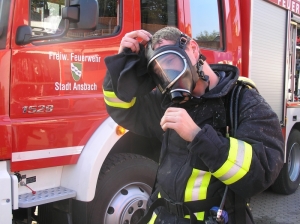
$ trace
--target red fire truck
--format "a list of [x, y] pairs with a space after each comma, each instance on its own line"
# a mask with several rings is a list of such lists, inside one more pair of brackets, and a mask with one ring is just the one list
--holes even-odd
[[93, 224], [97, 223], [116, 224], [134, 224], [143, 215], [146, 204], [155, 176], [160, 147], [160, 142], [133, 134], [117, 124], [109, 117], [105, 109], [102, 91], [102, 84], [106, 71], [104, 58], [117, 53], [119, 44], [124, 34], [136, 29], [145, 29], [152, 33], [165, 26], [175, 26], [196, 39], [209, 63], [226, 63], [238, 66], [242, 76], [251, 78], [277, 114], [282, 126], [282, 132], [285, 137], [285, 165], [272, 188], [276, 193], [291, 194], [297, 189], [300, 181], [300, 106], [299, 95], [300, 47], [297, 42], [300, 23], [300, 0], [116, 0], [0, 0], [0, 183], [0, 224], [29, 223], [34, 220], [41, 224], [63, 223]]

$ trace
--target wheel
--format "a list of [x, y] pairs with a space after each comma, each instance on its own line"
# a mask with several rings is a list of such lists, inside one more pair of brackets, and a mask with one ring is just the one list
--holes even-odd
[[300, 133], [297, 129], [293, 129], [290, 134], [288, 139], [287, 146], [287, 153], [286, 157], [287, 159], [278, 177], [275, 182], [271, 187], [274, 192], [281, 194], [290, 194], [294, 193], [297, 189], [299, 185], [300, 181]]
[[157, 163], [145, 157], [134, 154], [125, 154], [121, 153], [111, 155], [106, 159], [101, 169], [98, 179], [95, 196], [94, 200], [88, 204], [88, 224], [135, 224], [144, 214], [147, 201], [151, 193], [152, 187], [154, 183], [157, 167]]

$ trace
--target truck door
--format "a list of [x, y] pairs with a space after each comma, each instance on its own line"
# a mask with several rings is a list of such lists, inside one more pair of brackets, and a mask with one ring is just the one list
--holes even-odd
[[[33, 42], [22, 46], [16, 44], [14, 39], [12, 43], [11, 88], [10, 109], [10, 116], [12, 120], [13, 136], [12, 170], [32, 169], [76, 163], [81, 151], [93, 132], [107, 116], [102, 94], [102, 84], [106, 70], [104, 57], [117, 53], [119, 44], [125, 33], [133, 30], [133, 0], [120, 1], [116, 0], [99, 0], [99, 17], [97, 26], [95, 31], [87, 30], [77, 31], [70, 29], [63, 39], [51, 39], [51, 35], [57, 34], [63, 31], [64, 23], [61, 18], [62, 9], [65, 1], [49, 0], [36, 1], [34, 0], [18, 1], [14, 10], [23, 14], [16, 13], [14, 17], [14, 36], [19, 26], [26, 25], [31, 26], [34, 37], [49, 36], [49, 40]], [[126, 19], [122, 20], [121, 15], [126, 15]]]
[[0, 160], [9, 159], [11, 154], [11, 133], [9, 117], [9, 82], [10, 66], [11, 55], [9, 43], [9, 39], [7, 35], [8, 33], [9, 21], [9, 17], [11, 2], [10, 0], [0, 0], [0, 72], [0, 130], [0, 134], [3, 138], [3, 141], [0, 141]]

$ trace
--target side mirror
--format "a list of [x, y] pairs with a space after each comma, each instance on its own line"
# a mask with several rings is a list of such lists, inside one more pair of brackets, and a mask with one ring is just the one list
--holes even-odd
[[32, 32], [32, 28], [30, 26], [24, 25], [23, 26], [19, 26], [17, 30], [16, 40], [15, 41], [17, 45], [23, 45], [27, 44], [31, 42]]
[[99, 10], [98, 1], [96, 0], [70, 0], [70, 7], [78, 7], [80, 10], [79, 21], [77, 22], [72, 22], [70, 23], [70, 27], [71, 29], [90, 30], [95, 30], [98, 23], [99, 14]]

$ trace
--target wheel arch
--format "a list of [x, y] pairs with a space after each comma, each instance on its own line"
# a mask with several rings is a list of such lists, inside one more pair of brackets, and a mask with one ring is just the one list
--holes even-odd
[[116, 135], [116, 129], [117, 125], [110, 116], [98, 127], [98, 128], [93, 134], [84, 147], [78, 161], [75, 165], [65, 166], [63, 167], [61, 181], [61, 186], [67, 187], [67, 188], [75, 190], [77, 192], [76, 199], [82, 201], [90, 201], [94, 198], [98, 175], [102, 165], [105, 159], [114, 145], [120, 138], [122, 136]]
[[117, 125], [110, 116], [98, 127], [98, 128], [93, 134], [85, 146], [76, 164], [63, 167], [61, 181], [61, 186], [77, 191], [76, 200], [88, 202], [94, 199], [98, 176], [101, 168], [105, 160], [110, 153], [135, 153], [149, 158], [157, 162], [159, 157], [160, 147], [161, 143], [156, 139], [143, 137], [128, 131], [125, 135], [120, 136], [116, 134], [116, 129]]
[[[296, 123], [294, 125], [291, 129], [291, 130], [296, 129], [299, 131], [300, 131], [300, 122]], [[291, 131], [290, 130], [290, 132], [291, 132]]]
[[287, 153], [287, 149], [288, 151], [287, 146], [288, 140], [292, 131], [293, 130], [295, 129], [299, 131], [300, 133], [300, 122], [295, 122], [297, 123], [294, 123], [292, 127], [288, 130], [285, 141], [285, 150], [284, 155], [285, 157], [284, 162], [286, 162], [287, 158], [286, 159]]
[[160, 153], [161, 146], [161, 142], [158, 139], [154, 138], [149, 138], [138, 135], [132, 132], [128, 131], [125, 135], [120, 138], [113, 147], [111, 151], [111, 153], [132, 153], [140, 155], [146, 157], [155, 161], [156, 162], [158, 162]]
[[293, 129], [298, 129], [296, 130], [300, 131], [300, 121], [297, 119], [300, 118], [300, 108], [294, 107], [289, 107], [287, 108], [286, 121], [287, 119], [285, 130], [285, 143], [284, 158], [284, 162], [286, 162], [287, 148], [287, 144], [289, 136]]

